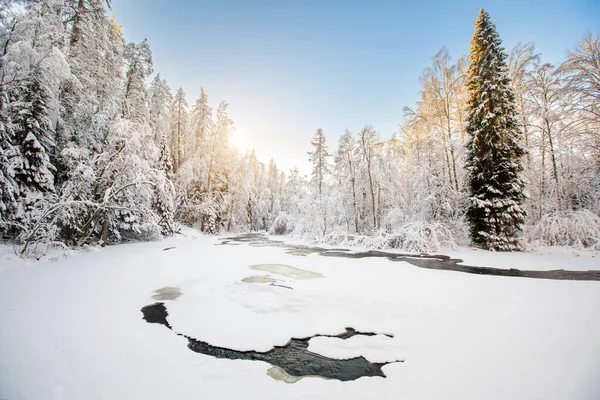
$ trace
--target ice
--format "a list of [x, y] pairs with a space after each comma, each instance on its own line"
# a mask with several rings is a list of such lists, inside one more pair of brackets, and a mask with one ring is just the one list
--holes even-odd
[[254, 265], [249, 267], [255, 270], [264, 271], [282, 275], [293, 278], [298, 279], [305, 279], [318, 278], [323, 277], [321, 274], [306, 270], [295, 268], [287, 265], [277, 264], [263, 264], [259, 265]]

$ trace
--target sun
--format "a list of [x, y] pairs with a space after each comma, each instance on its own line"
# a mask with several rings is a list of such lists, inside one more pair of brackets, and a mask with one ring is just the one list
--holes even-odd
[[232, 132], [229, 136], [229, 146], [238, 150], [239, 151], [244, 151], [245, 149], [245, 137], [240, 131], [236, 129], [236, 130]]

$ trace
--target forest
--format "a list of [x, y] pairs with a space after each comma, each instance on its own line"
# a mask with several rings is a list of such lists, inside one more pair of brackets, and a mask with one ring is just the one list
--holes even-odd
[[[442, 47], [422, 72], [420, 99], [416, 107], [405, 107], [398, 133], [383, 139], [371, 125], [349, 127], [336, 143], [328, 143], [322, 129], [306, 133], [313, 149], [307, 156], [313, 168], [310, 177], [302, 176], [297, 169], [282, 172], [273, 160], [258, 160], [253, 150], [242, 154], [228, 142], [235, 128], [226, 101], [214, 102], [201, 87], [192, 101], [182, 89], [173, 90], [154, 68], [150, 43], [127, 43], [106, 0], [41, 0], [24, 2], [4, 0], [0, 2], [0, 236], [17, 245], [21, 256], [38, 257], [51, 249], [158, 239], [178, 231], [181, 224], [196, 227], [206, 233], [264, 231], [321, 243], [426, 252], [469, 243], [493, 250], [519, 250], [537, 246], [573, 246], [600, 249], [600, 35], [582, 32], [582, 40], [569, 49], [561, 65], [546, 64], [533, 43], [522, 43], [504, 51], [490, 21], [480, 15], [483, 32], [495, 37], [491, 52], [500, 62], [477, 67], [477, 56], [454, 58]], [[515, 204], [507, 206], [512, 216], [498, 226], [513, 225], [504, 244], [479, 238], [472, 225], [477, 201], [472, 189], [491, 182], [472, 183], [485, 175], [474, 172], [487, 157], [475, 154], [478, 108], [472, 93], [490, 93], [481, 89], [484, 83], [501, 92], [508, 105], [497, 115], [480, 115], [482, 119], [505, 124], [511, 144], [508, 169], [513, 178], [499, 193], [512, 192]], [[491, 64], [498, 83], [477, 82], [476, 75], [484, 78]]]

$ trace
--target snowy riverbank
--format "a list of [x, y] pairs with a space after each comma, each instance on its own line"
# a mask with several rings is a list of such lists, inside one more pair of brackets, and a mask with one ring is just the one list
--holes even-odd
[[[509, 398], [588, 399], [600, 397], [597, 373], [600, 368], [600, 282], [578, 282], [475, 275], [456, 272], [421, 269], [403, 262], [391, 262], [385, 259], [354, 259], [288, 254], [281, 248], [220, 245], [217, 239], [190, 232], [159, 242], [113, 246], [97, 251], [83, 251], [62, 260], [25, 263], [4, 250], [0, 275], [0, 399], [160, 399], [234, 398], [265, 399], [345, 398], [350, 399], [505, 399]], [[345, 382], [308, 377], [290, 385], [265, 375], [271, 365], [264, 362], [218, 359], [188, 350], [186, 340], [158, 324], [149, 324], [142, 320], [141, 307], [154, 303], [155, 290], [169, 286], [181, 289], [181, 297], [165, 301], [173, 330], [217, 346], [240, 350], [264, 351], [287, 342], [293, 337], [343, 333], [345, 327], [393, 335], [342, 339], [322, 337], [311, 339], [309, 350], [335, 358], [362, 356], [373, 362], [405, 360], [382, 367], [387, 378], [374, 377]], [[492, 253], [463, 249], [448, 255], [464, 259], [466, 264], [525, 269], [600, 269], [598, 254], [563, 250], [537, 254]], [[311, 278], [251, 269], [256, 264], [282, 264], [324, 275]], [[267, 275], [284, 287], [241, 281], [256, 275]]]

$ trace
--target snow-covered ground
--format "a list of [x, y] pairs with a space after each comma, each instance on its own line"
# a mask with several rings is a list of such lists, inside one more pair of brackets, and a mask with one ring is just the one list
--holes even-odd
[[[406, 263], [377, 259], [354, 259], [290, 255], [280, 248], [220, 245], [218, 239], [189, 232], [160, 242], [113, 246], [97, 251], [83, 251], [61, 260], [26, 263], [11, 255], [8, 247], [0, 247], [0, 399], [278, 399], [600, 399], [600, 282], [559, 281], [475, 275], [418, 268]], [[388, 378], [363, 378], [349, 382], [308, 377], [290, 385], [266, 375], [270, 365], [263, 362], [217, 359], [188, 350], [186, 339], [158, 324], [145, 323], [139, 308], [154, 303], [154, 291], [167, 286], [180, 288], [182, 295], [174, 300], [165, 300], [173, 330], [220, 347], [263, 351], [296, 337], [342, 333], [347, 326], [362, 331], [392, 334], [393, 338], [381, 335], [344, 340], [322, 337], [311, 339], [310, 350], [330, 357], [344, 358], [362, 355], [373, 362], [401, 359], [406, 361], [382, 367]], [[465, 259], [467, 264], [528, 269], [600, 269], [599, 254], [557, 250], [522, 254], [491, 253], [464, 249], [449, 255]], [[284, 287], [241, 281], [249, 276], [268, 275]], [[261, 264], [281, 264], [318, 274], [305, 274], [279, 267], [268, 271], [249, 267]]]

